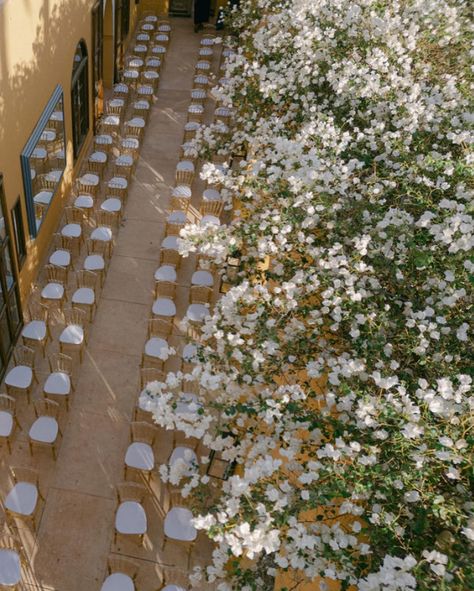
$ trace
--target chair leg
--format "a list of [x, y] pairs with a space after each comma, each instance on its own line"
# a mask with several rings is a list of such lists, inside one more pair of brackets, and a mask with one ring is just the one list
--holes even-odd
[[33, 456], [33, 445], [31, 441], [29, 439], [29, 446], [30, 456]]
[[192, 546], [190, 545], [188, 549], [187, 556], [187, 570], [188, 572], [190, 568], [191, 556]]

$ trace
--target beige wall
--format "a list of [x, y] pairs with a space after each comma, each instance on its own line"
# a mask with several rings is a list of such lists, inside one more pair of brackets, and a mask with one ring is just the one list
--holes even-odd
[[[91, 12], [96, 0], [4, 0], [0, 0], [0, 171], [4, 176], [4, 187], [6, 202], [5, 214], [11, 224], [10, 212], [19, 194], [21, 199], [28, 254], [19, 276], [20, 291], [23, 303], [27, 295], [47, 252], [53, 233], [56, 229], [72, 179], [78, 171], [90, 141], [85, 142], [80, 156], [73, 170], [72, 145], [71, 107], [70, 93], [73, 58], [77, 44], [81, 39], [85, 39], [90, 59], [92, 52], [91, 40], [92, 36]], [[63, 87], [67, 162], [62, 184], [50, 207], [36, 239], [31, 241], [29, 236], [20, 161], [20, 155], [57, 84]], [[135, 26], [137, 7], [134, 0], [130, 0], [131, 14], [131, 32]], [[89, 88], [92, 89], [92, 64], [89, 58]], [[90, 122], [93, 116], [91, 100], [90, 109]], [[93, 136], [90, 130], [88, 141]]]

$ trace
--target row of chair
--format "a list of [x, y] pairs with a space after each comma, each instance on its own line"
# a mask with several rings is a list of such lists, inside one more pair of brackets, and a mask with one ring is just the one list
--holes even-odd
[[[176, 311], [177, 276], [181, 261], [178, 244], [178, 237], [187, 220], [187, 207], [176, 207], [172, 197], [172, 206], [166, 218], [165, 236], [161, 244], [160, 265], [155, 272], [155, 288], [154, 299], [141, 361], [140, 378], [140, 389], [144, 390], [151, 381], [165, 381], [163, 370], [165, 361], [177, 352], [170, 344]], [[125, 456], [125, 478], [132, 472], [140, 472], [148, 482], [156, 470], [153, 446], [157, 438], [157, 427], [151, 423], [151, 418], [137, 403], [134, 420], [131, 424], [131, 440]], [[147, 530], [147, 515], [143, 505], [146, 497], [146, 489], [135, 482], [122, 484], [117, 487], [118, 501], [115, 524], [116, 535], [133, 535], [141, 542]], [[192, 523], [193, 516], [177, 489], [169, 486], [170, 508], [165, 516], [163, 526], [163, 546], [169, 540], [188, 545], [188, 568], [193, 544], [197, 537], [197, 532]], [[192, 276], [188, 309], [186, 315], [200, 322], [208, 315], [215, 279], [209, 270], [197, 270]], [[200, 441], [187, 439], [177, 445], [177, 432], [173, 431], [173, 450], [166, 463], [170, 471], [178, 461], [185, 477], [191, 476], [199, 467], [195, 449]], [[194, 178], [194, 164], [183, 160], [178, 166], [176, 174], [176, 199], [190, 200], [192, 183]], [[196, 394], [183, 384], [182, 392], [178, 396], [177, 400], [183, 411], [188, 413], [197, 399]], [[190, 368], [198, 347], [189, 342], [180, 352], [183, 368]], [[199, 100], [204, 101], [205, 92], [201, 90]]]
[[[163, 250], [169, 251], [161, 259], [162, 264], [155, 273], [155, 299], [152, 312], [154, 316], [149, 320], [147, 339], [142, 356], [141, 381], [156, 378], [164, 379], [162, 373], [157, 374], [167, 356], [174, 353], [167, 340], [171, 334], [176, 308], [174, 301], [177, 285], [176, 281], [179, 264], [177, 236], [187, 220], [182, 211], [171, 211], [167, 217]], [[149, 421], [137, 420], [139, 410], [137, 406], [135, 419], [130, 426], [130, 442], [124, 457], [124, 482], [117, 486], [117, 505], [115, 519], [115, 542], [119, 536], [135, 537], [141, 544], [149, 528], [145, 504], [148, 490], [141, 484], [127, 480], [131, 472], [135, 478], [141, 474], [148, 483], [156, 469], [155, 453], [154, 446], [157, 440], [158, 428]], [[188, 548], [188, 567], [193, 543], [197, 537], [197, 532], [192, 523], [193, 516], [190, 510], [184, 506], [183, 499], [174, 490], [169, 490], [171, 505], [164, 519], [163, 530], [163, 547], [169, 539], [186, 544]], [[177, 447], [173, 439], [173, 451], [167, 462], [170, 468], [177, 462], [185, 462], [189, 476], [197, 469], [198, 463], [195, 451], [187, 445]], [[156, 35], [155, 41], [165, 46], [167, 40], [164, 36]], [[182, 587], [172, 584], [163, 588], [184, 591]], [[192, 297], [205, 297], [207, 303], [210, 299], [210, 294], [207, 290], [205, 296], [196, 294]], [[142, 62], [135, 57], [131, 59], [137, 66], [142, 67]], [[204, 282], [213, 285], [213, 276], [205, 278]], [[194, 285], [200, 289], [210, 289], [208, 285]], [[136, 41], [145, 41], [142, 33]], [[196, 281], [202, 281], [201, 277], [195, 277]]]

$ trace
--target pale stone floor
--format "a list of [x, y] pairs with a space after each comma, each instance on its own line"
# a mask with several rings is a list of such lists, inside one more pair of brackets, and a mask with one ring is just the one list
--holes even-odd
[[[143, 547], [119, 538], [117, 545], [113, 544], [114, 517], [116, 506], [115, 485], [123, 480], [124, 455], [129, 441], [129, 427], [139, 391], [139, 367], [153, 296], [153, 274], [159, 263], [160, 244], [165, 232], [164, 220], [178, 159], [199, 45], [199, 36], [194, 35], [190, 19], [173, 19], [171, 40], [156, 99], [148, 122], [138, 163], [132, 181], [121, 227], [115, 238], [115, 247], [95, 316], [90, 328], [89, 340], [83, 363], [75, 366], [76, 391], [72, 399], [69, 412], [61, 411], [60, 424], [63, 435], [55, 463], [48, 449], [35, 448], [34, 456], [30, 457], [26, 435], [34, 419], [33, 405], [17, 399], [18, 416], [22, 430], [16, 433], [11, 457], [4, 446], [0, 448], [0, 498], [4, 499], [10, 487], [9, 466], [33, 466], [39, 470], [41, 491], [46, 501], [41, 503], [36, 537], [27, 526], [18, 522], [20, 536], [28, 558], [24, 589], [48, 591], [99, 591], [106, 572], [107, 557], [112, 553], [132, 557], [139, 563], [140, 569], [136, 584], [137, 591], [159, 591], [164, 572], [168, 582], [183, 582], [186, 549], [169, 541], [161, 551], [164, 491], [156, 474], [152, 478], [151, 490], [144, 504], [150, 526]], [[187, 307], [190, 276], [196, 265], [192, 257], [184, 260], [178, 274], [177, 323]], [[155, 451], [158, 465], [168, 459], [172, 446], [172, 433], [161, 430]], [[191, 565], [205, 564], [209, 559], [211, 548], [209, 541], [199, 536], [193, 551]], [[46, 362], [37, 353], [37, 370], [39, 383], [32, 396], [39, 399], [46, 373]], [[57, 339], [61, 325], [52, 326], [53, 339], [48, 346], [48, 353], [58, 352]], [[193, 186], [193, 204], [197, 205], [204, 185], [198, 178]], [[215, 105], [207, 100], [206, 116], [209, 121]], [[184, 341], [176, 327], [172, 340], [176, 344]], [[80, 257], [74, 261], [77, 270], [85, 253], [83, 248]], [[175, 368], [170, 360], [164, 369]]]

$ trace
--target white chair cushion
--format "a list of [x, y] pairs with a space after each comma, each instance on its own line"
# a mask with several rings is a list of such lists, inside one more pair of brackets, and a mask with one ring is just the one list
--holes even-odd
[[204, 201], [220, 201], [221, 199], [221, 195], [219, 191], [218, 190], [209, 188], [204, 191], [202, 196]]
[[197, 346], [193, 343], [189, 343], [184, 346], [182, 353], [182, 359], [187, 362], [193, 362], [197, 353]]
[[35, 509], [38, 497], [37, 487], [33, 484], [26, 482], [18, 482], [9, 492], [5, 500], [5, 508], [16, 513], [24, 515], [31, 515]]
[[177, 185], [172, 191], [172, 195], [173, 197], [184, 198], [188, 198], [190, 199], [192, 195], [191, 189], [189, 186], [183, 185]]
[[178, 250], [178, 236], [172, 235], [165, 237], [161, 244], [161, 247], [167, 249]]
[[125, 458], [125, 464], [129, 467], [149, 471], [153, 469], [155, 464], [154, 453], [150, 445], [140, 442], [134, 442], [128, 446]]
[[191, 393], [182, 393], [179, 397], [176, 406], [176, 413], [178, 414], [185, 415], [196, 414], [201, 407], [201, 403], [199, 403], [196, 395]]
[[41, 191], [34, 195], [33, 200], [34, 202], [39, 204], [48, 205], [52, 199], [53, 193], [52, 191], [44, 190]]
[[47, 156], [47, 151], [45, 148], [37, 147], [33, 150], [33, 151], [31, 155], [34, 158], [39, 158], [37, 159], [46, 158]]
[[95, 136], [94, 140], [96, 144], [101, 145], [110, 145], [113, 143], [113, 139], [111, 135], [107, 134], [102, 134]]
[[190, 121], [192, 122], [187, 122], [184, 127], [185, 131], [196, 131], [200, 128], [200, 124], [199, 123], [195, 121]]
[[109, 100], [109, 106], [114, 107], [123, 107], [125, 104], [125, 102], [123, 98], [113, 98]]
[[147, 517], [144, 509], [140, 503], [133, 501], [125, 501], [118, 506], [115, 521], [115, 527], [118, 532], [124, 534], [133, 534], [138, 535], [146, 533], [147, 529]]
[[173, 211], [168, 215], [167, 219], [167, 222], [172, 223], [180, 224], [184, 224], [186, 221], [186, 214], [184, 211], [180, 210], [175, 210], [177, 211]]
[[143, 85], [138, 87], [137, 93], [138, 95], [142, 95], [151, 96], [153, 93], [153, 87], [149, 85]]
[[205, 99], [206, 97], [206, 91], [202, 89], [194, 89], [191, 91], [191, 95], [192, 99]]
[[112, 213], [118, 212], [121, 210], [122, 204], [121, 200], [119, 198], [109, 197], [111, 198], [107, 198], [101, 205], [100, 208], [105, 211], [114, 212]]
[[33, 372], [31, 368], [23, 365], [19, 365], [11, 369], [8, 373], [5, 378], [5, 385], [15, 387], [22, 389], [26, 389], [31, 385], [33, 377]]
[[113, 573], [107, 577], [101, 587], [101, 591], [135, 591], [135, 587], [132, 579], [128, 576], [123, 573]]
[[212, 274], [208, 271], [202, 270], [198, 270], [193, 273], [191, 280], [192, 285], [212, 287], [214, 283], [214, 279]]
[[180, 586], [175, 585], [173, 584], [169, 584], [171, 585], [167, 585], [160, 590], [163, 591], [187, 591], [187, 590]]
[[220, 107], [215, 110], [215, 115], [220, 116], [228, 116], [231, 114], [231, 110], [229, 108], [225, 107]]
[[128, 125], [141, 128], [145, 126], [145, 121], [143, 118], [139, 117], [135, 117], [133, 118], [127, 122]]
[[129, 90], [127, 85], [123, 83], [119, 83], [115, 85], [114, 86], [113, 88], [115, 92], [116, 92], [128, 94]]
[[64, 236], [74, 238], [78, 238], [81, 236], [82, 230], [81, 225], [77, 223], [69, 223], [71, 224], [66, 224], [61, 230], [61, 234]]
[[39, 320], [32, 320], [25, 325], [22, 331], [21, 335], [26, 338], [34, 340], [43, 340], [46, 336], [46, 322]]
[[139, 68], [143, 66], [143, 59], [139, 58], [134, 58], [130, 60], [128, 65], [132, 68]]
[[176, 315], [176, 308], [175, 304], [171, 299], [165, 298], [159, 298], [154, 301], [152, 309], [153, 314], [161, 316], [172, 317]]
[[84, 261], [84, 270], [95, 271], [101, 270], [105, 268], [105, 261], [102, 255], [93, 254], [87, 256]]
[[185, 160], [178, 162], [177, 167], [176, 166], [177, 171], [194, 172], [194, 166], [193, 162]]
[[116, 165], [121, 166], [132, 166], [133, 162], [133, 159], [131, 155], [125, 154], [121, 154], [123, 155], [118, 156], [116, 160]]
[[81, 287], [74, 292], [72, 296], [72, 303], [82, 304], [87, 305], [93, 305], [95, 301], [95, 294], [92, 288], [85, 287]]
[[66, 344], [80, 345], [84, 339], [84, 332], [82, 327], [78, 325], [67, 325], [63, 330], [59, 338], [60, 342]]
[[193, 516], [190, 510], [184, 507], [173, 507], [167, 514], [164, 521], [164, 532], [167, 537], [172, 539], [191, 542], [195, 540], [197, 536], [197, 532], [192, 523]]
[[101, 226], [95, 229], [94, 229], [92, 233], [91, 234], [91, 239], [93, 239], [108, 242], [112, 240], [112, 235], [113, 237], [112, 231], [109, 227]]
[[186, 313], [186, 317], [190, 320], [196, 322], [203, 322], [206, 317], [210, 315], [208, 307], [203, 304], [198, 303], [194, 303], [189, 305]]
[[71, 391], [71, 384], [70, 377], [67, 373], [61, 372], [52, 372], [47, 378], [43, 388], [45, 394], [58, 395], [68, 395]]
[[195, 75], [194, 81], [197, 83], [207, 85], [209, 81], [208, 77], [204, 75], [200, 74], [196, 76]]
[[74, 206], [80, 208], [91, 208], [94, 206], [94, 202], [93, 198], [89, 195], [80, 195], [75, 199], [74, 204]]
[[[121, 143], [122, 148], [127, 149], [137, 149], [140, 147], [140, 143], [138, 139], [139, 138], [132, 138], [128, 137], [128, 138], [123, 139]], [[137, 101], [135, 104], [135, 108], [149, 108], [149, 104], [147, 101]], [[147, 105], [148, 105], [148, 107], [140, 107], [136, 106], [140, 103], [143, 103]]]
[[64, 292], [64, 285], [57, 283], [48, 283], [43, 289], [41, 293], [42, 298], [55, 300], [56, 299], [62, 299]]
[[105, 117], [104, 116], [103, 123], [105, 125], [109, 125], [116, 126], [120, 124], [120, 117], [117, 115], [112, 114]]
[[[89, 157], [89, 161], [92, 162], [105, 163], [107, 160], [107, 155], [105, 152], [99, 151], [94, 151]], [[110, 102], [118, 101], [115, 105], [116, 106], [123, 106], [124, 102], [123, 99], [114, 99]], [[120, 100], [120, 104], [116, 104], [119, 102]]]
[[175, 462], [182, 460], [186, 463], [188, 467], [184, 474], [186, 476], [192, 476], [196, 472], [198, 461], [197, 457], [194, 451], [187, 447], [181, 446], [177, 446], [173, 451], [171, 455], [168, 463], [170, 467], [174, 465]]
[[147, 67], [152, 67], [156, 68], [160, 67], [161, 63], [161, 60], [158, 58], [153, 57], [147, 59], [146, 62]]
[[200, 222], [201, 227], [202, 226], [209, 225], [213, 225], [220, 226], [221, 224], [220, 220], [218, 217], [211, 215], [206, 215], [204, 216], [203, 216]]
[[29, 431], [29, 436], [32, 440], [44, 443], [52, 443], [56, 440], [58, 433], [58, 424], [55, 418], [47, 416], [40, 416], [34, 422]]
[[151, 70], [152, 71], [144, 71], [143, 74], [144, 78], [149, 79], [147, 80], [157, 79], [159, 78], [159, 74], [155, 71]]
[[204, 108], [202, 105], [198, 104], [191, 104], [188, 108], [188, 112], [190, 113], [197, 114], [201, 114], [204, 112]]
[[[86, 173], [81, 177], [79, 178], [79, 182], [85, 185], [89, 185], [96, 186], [99, 184], [100, 180], [99, 176], [95, 174], [91, 173]], [[117, 116], [113, 116], [111, 117], [115, 117]]]
[[139, 75], [139, 72], [135, 70], [127, 70], [123, 72], [123, 77], [126, 78], [133, 79], [137, 79]]
[[177, 275], [175, 267], [171, 265], [161, 265], [155, 272], [154, 277], [156, 281], [168, 281], [175, 282], [177, 278]]
[[0, 436], [4, 437], [8, 437], [12, 433], [13, 425], [13, 416], [8, 412], [4, 411], [0, 411]]
[[160, 359], [164, 361], [168, 359], [169, 355], [168, 348], [168, 344], [166, 340], [162, 338], [158, 337], [152, 337], [146, 342], [145, 347], [145, 353], [146, 355]]
[[19, 555], [14, 550], [0, 549], [0, 585], [13, 586], [20, 582], [21, 578], [21, 563]]
[[58, 249], [52, 253], [49, 259], [49, 263], [55, 266], [68, 267], [71, 262], [71, 257], [69, 251], [60, 249]]
[[114, 176], [108, 183], [108, 187], [111, 188], [119, 188], [123, 189], [127, 188], [128, 184], [128, 180], [123, 177], [118, 176]]

